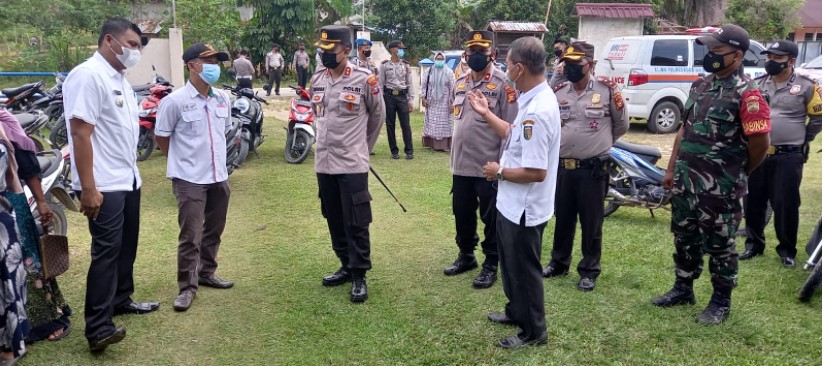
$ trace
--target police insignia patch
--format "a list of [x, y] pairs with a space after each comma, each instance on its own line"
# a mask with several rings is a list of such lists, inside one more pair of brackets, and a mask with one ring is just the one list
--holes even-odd
[[515, 102], [517, 98], [516, 91], [511, 87], [507, 85], [503, 87], [507, 95], [507, 102], [509, 103], [513, 103]]
[[759, 102], [755, 101], [756, 102], [748, 102], [747, 104], [747, 108], [748, 112], [753, 113], [755, 113], [759, 111], [760, 110], [759, 106]]
[[455, 106], [454, 111], [455, 116], [459, 116], [460, 112], [460, 107], [456, 107]]
[[376, 95], [380, 93], [380, 89], [379, 86], [375, 85], [371, 87], [371, 93], [374, 95]]
[[346, 108], [348, 111], [352, 111], [354, 107], [354, 104], [352, 103], [347, 103]]
[[592, 104], [596, 104], [600, 102], [601, 98], [601, 94], [597, 93], [593, 94], [593, 95], [591, 100]]
[[531, 125], [524, 125], [523, 135], [524, 135], [525, 140], [530, 140], [532, 136], [533, 126]]
[[466, 88], [466, 84], [458, 84], [457, 88], [458, 90], [462, 90]]
[[495, 90], [497, 87], [496, 85], [492, 83], [488, 83], [486, 86], [487, 89], [491, 90]]
[[351, 74], [351, 68], [349, 67], [347, 67], [344, 72], [345, 77], [346, 76], [350, 76]]
[[616, 110], [621, 110], [624, 108], [624, 104], [622, 96], [620, 92], [615, 92], [613, 95], [613, 99], [615, 106]]
[[378, 84], [376, 76], [373, 75], [369, 77], [366, 82], [367, 82], [368, 85], [373, 86], [377, 86]]
[[316, 95], [313, 97], [313, 101], [316, 102], [320, 101], [321, 100], [321, 96], [320, 95]]
[[356, 97], [354, 95], [348, 94], [344, 96], [344, 99], [348, 101], [352, 101], [356, 99]]
[[789, 93], [793, 95], [797, 95], [800, 94], [801, 90], [801, 86], [799, 85], [793, 85], [789, 92]]
[[521, 123], [524, 125], [533, 125], [536, 123], [532, 120], [525, 120]]

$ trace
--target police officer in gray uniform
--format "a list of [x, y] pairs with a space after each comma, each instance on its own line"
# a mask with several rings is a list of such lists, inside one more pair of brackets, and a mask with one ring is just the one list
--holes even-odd
[[583, 256], [578, 266], [578, 272], [581, 278], [577, 288], [582, 291], [593, 291], [600, 272], [602, 244], [603, 203], [607, 192], [609, 176], [605, 168], [610, 148], [628, 129], [628, 116], [619, 87], [605, 78], [595, 80], [592, 75], [595, 67], [594, 46], [582, 41], [571, 43], [561, 60], [564, 64], [564, 76], [569, 81], [555, 86], [555, 93], [558, 99], [562, 124], [560, 158], [555, 206], [557, 210], [557, 216], [551, 260], [542, 273], [547, 278], [568, 274], [576, 227], [579, 215], [582, 235], [581, 247]]
[[399, 117], [406, 159], [413, 159], [413, 145], [409, 115], [412, 109], [412, 102], [414, 95], [412, 84], [411, 69], [408, 61], [402, 59], [405, 53], [405, 47], [401, 41], [395, 40], [388, 43], [388, 48], [391, 54], [391, 58], [382, 62], [379, 71], [379, 82], [383, 88], [386, 111], [386, 127], [391, 154], [393, 159], [399, 159], [399, 151], [395, 135], [395, 119]]
[[466, 57], [472, 71], [456, 80], [454, 91], [454, 122], [455, 128], [451, 153], [451, 172], [453, 176], [453, 212], [455, 216], [456, 235], [455, 239], [460, 252], [456, 261], [444, 270], [444, 275], [453, 276], [478, 267], [474, 252], [479, 240], [477, 233], [477, 213], [478, 207], [484, 226], [484, 239], [481, 245], [485, 256], [483, 268], [472, 284], [477, 288], [487, 288], [492, 286], [497, 279], [498, 255], [495, 225], [497, 192], [495, 183], [485, 179], [482, 168], [487, 162], [498, 161], [501, 153], [501, 140], [485, 119], [469, 106], [467, 92], [480, 91], [487, 98], [491, 113], [510, 124], [517, 117], [516, 91], [506, 84], [506, 74], [491, 62], [494, 58], [490, 48], [493, 43], [493, 33], [489, 31], [472, 31], [466, 41]]
[[357, 49], [357, 56], [352, 61], [360, 68], [368, 69], [370, 71], [376, 76], [379, 74], [379, 70], [371, 60], [370, 57], [372, 53], [371, 46], [372, 48], [372, 43], [369, 39], [360, 38], [355, 41]]
[[317, 142], [315, 163], [322, 212], [327, 221], [334, 250], [342, 265], [334, 274], [324, 277], [322, 283], [326, 286], [338, 286], [352, 280], [350, 300], [354, 302], [364, 302], [368, 296], [365, 274], [371, 268], [369, 231], [368, 227], [372, 219], [370, 204], [371, 198], [368, 188], [369, 152], [376, 142], [384, 117], [384, 107], [376, 77], [366, 69], [362, 69], [349, 62], [347, 57], [352, 46], [350, 28], [331, 25], [320, 28], [320, 39], [317, 44], [323, 51], [321, 57], [324, 68], [313, 75], [311, 81], [311, 101], [317, 116]]
[[800, 185], [802, 177], [803, 165], [808, 158], [809, 144], [821, 130], [821, 107], [820, 86], [813, 80], [797, 73], [794, 68], [798, 51], [797, 45], [791, 41], [780, 40], [761, 53], [767, 55], [766, 74], [755, 79], [763, 94], [770, 102], [772, 128], [770, 134], [770, 147], [763, 163], [752, 172], [748, 181], [748, 194], [745, 199], [746, 238], [746, 250], [738, 259], [744, 261], [763, 254], [765, 247], [766, 208], [769, 201], [774, 211], [775, 230], [779, 245], [775, 248], [784, 266], [793, 267], [795, 262], [800, 200]]

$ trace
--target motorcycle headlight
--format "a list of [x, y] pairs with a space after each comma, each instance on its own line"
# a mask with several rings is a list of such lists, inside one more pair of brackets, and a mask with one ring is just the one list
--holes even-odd
[[239, 98], [235, 100], [233, 104], [233, 108], [236, 108], [239, 112], [244, 114], [248, 112], [250, 108], [250, 103], [248, 99], [244, 98]]

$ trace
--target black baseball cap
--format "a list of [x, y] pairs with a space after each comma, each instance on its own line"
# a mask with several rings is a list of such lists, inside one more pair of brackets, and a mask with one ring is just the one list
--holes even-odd
[[750, 43], [749, 33], [743, 28], [733, 24], [725, 24], [718, 30], [710, 35], [698, 37], [696, 40], [697, 44], [704, 45], [709, 48], [710, 48], [722, 45], [729, 45], [738, 48], [745, 52], [749, 49]]
[[389, 49], [394, 48], [399, 48], [404, 49], [405, 47], [401, 40], [392, 40], [388, 45], [388, 47]]
[[770, 54], [781, 55], [788, 55], [793, 58], [796, 58], [798, 55], [798, 49], [797, 45], [793, 42], [786, 40], [779, 40], [771, 45], [768, 49], [760, 52], [761, 55]]
[[196, 58], [205, 57], [216, 56], [219, 61], [228, 61], [229, 57], [227, 53], [223, 52], [219, 52], [214, 49], [211, 45], [204, 43], [195, 43], [187, 48], [184, 52], [183, 57], [184, 62], [188, 62]]

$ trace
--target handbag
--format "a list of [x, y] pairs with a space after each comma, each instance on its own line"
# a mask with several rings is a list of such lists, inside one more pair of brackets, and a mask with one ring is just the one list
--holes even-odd
[[63, 235], [48, 234], [44, 228], [45, 234], [39, 238], [39, 245], [42, 268], [42, 275], [44, 279], [51, 279], [66, 272], [69, 268], [69, 253], [68, 238]]

